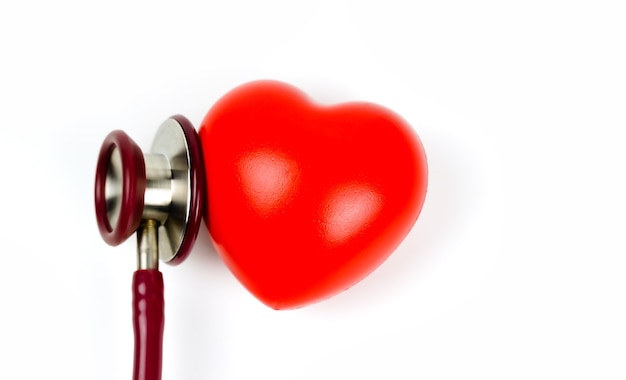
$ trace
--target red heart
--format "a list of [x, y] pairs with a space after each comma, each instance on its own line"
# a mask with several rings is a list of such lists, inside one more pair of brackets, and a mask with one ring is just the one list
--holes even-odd
[[274, 309], [296, 308], [327, 298], [351, 286], [369, 274], [389, 256], [411, 229], [421, 210], [427, 188], [427, 163], [421, 143], [409, 125], [390, 110], [370, 103], [350, 103], [331, 106], [315, 105], [299, 90], [287, 84], [271, 81], [247, 83], [231, 91], [218, 101], [205, 117], [199, 132], [205, 157], [208, 197], [207, 224], [217, 251], [234, 274], [253, 295]]

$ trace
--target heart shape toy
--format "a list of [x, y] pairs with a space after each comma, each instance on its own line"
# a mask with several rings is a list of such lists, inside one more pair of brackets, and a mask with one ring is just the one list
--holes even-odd
[[242, 85], [223, 96], [206, 115], [199, 132], [205, 160], [208, 198], [206, 220], [213, 242], [220, 256], [243, 285], [262, 302], [275, 309], [297, 308], [329, 297], [354, 285], [381, 264], [397, 247], [415, 223], [424, 202], [427, 185], [427, 162], [421, 143], [411, 127], [392, 111], [370, 103], [350, 103], [328, 106], [314, 104], [298, 89], [280, 82], [260, 81]]

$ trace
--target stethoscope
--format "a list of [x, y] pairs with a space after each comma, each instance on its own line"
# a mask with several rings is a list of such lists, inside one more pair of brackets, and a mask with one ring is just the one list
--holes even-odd
[[161, 378], [162, 346], [164, 323], [163, 277], [159, 269], [159, 260], [175, 265], [180, 263], [189, 255], [198, 233], [204, 208], [205, 176], [200, 140], [192, 124], [184, 116], [176, 115], [163, 122], [157, 132], [149, 153], [144, 154], [138, 146], [125, 132], [118, 130], [111, 132], [104, 140], [98, 158], [95, 182], [95, 207], [98, 226], [103, 239], [110, 245], [119, 245], [136, 232], [137, 236], [137, 267], [132, 280], [134, 343], [134, 359], [133, 380], [156, 380]]

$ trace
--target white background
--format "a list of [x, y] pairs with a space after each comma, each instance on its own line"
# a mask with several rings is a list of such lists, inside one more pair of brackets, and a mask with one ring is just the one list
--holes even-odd
[[290, 82], [323, 103], [363, 100], [381, 103], [404, 116], [421, 136], [430, 162], [430, 189], [422, 215], [408, 237], [391, 258], [361, 284], [325, 302], [295, 311], [271, 311], [247, 293], [215, 254], [204, 228], [189, 260], [179, 267], [162, 266], [166, 285], [166, 320], [163, 379], [573, 379], [624, 379], [626, 375], [626, 152], [626, 11], [623, 1], [437, 1], [404, 3], [391, 1], [294, 1], [130, 2], [3, 1], [0, 7], [0, 66], [2, 259], [0, 263], [0, 379], [130, 379], [132, 364], [130, 283], [135, 264], [134, 238], [116, 249], [105, 245], [97, 232], [92, 199], [95, 164], [101, 141], [111, 129], [124, 129], [146, 149], [158, 125], [171, 114], [183, 113], [197, 126], [211, 105], [231, 88], [253, 79], [270, 78]]

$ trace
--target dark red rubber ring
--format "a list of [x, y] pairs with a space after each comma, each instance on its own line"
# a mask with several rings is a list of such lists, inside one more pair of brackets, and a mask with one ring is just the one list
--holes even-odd
[[185, 117], [181, 115], [175, 115], [170, 117], [177, 121], [184, 133], [189, 150], [190, 174], [190, 215], [185, 230], [183, 240], [174, 258], [167, 263], [171, 265], [176, 265], [185, 260], [190, 253], [197, 237], [205, 210], [206, 200], [206, 175], [204, 167], [204, 158], [199, 137], [191, 122]]
[[[113, 246], [121, 244], [136, 231], [140, 224], [144, 206], [144, 195], [146, 187], [146, 179], [145, 164], [142, 151], [132, 139], [124, 132], [120, 130], [116, 130], [107, 135], [100, 150], [96, 171], [95, 186], [95, 208], [98, 227], [101, 235], [105, 242]], [[108, 218], [105, 192], [107, 173], [112, 153], [116, 147], [121, 157], [122, 175], [122, 184], [121, 207], [119, 217], [113, 229]]]

